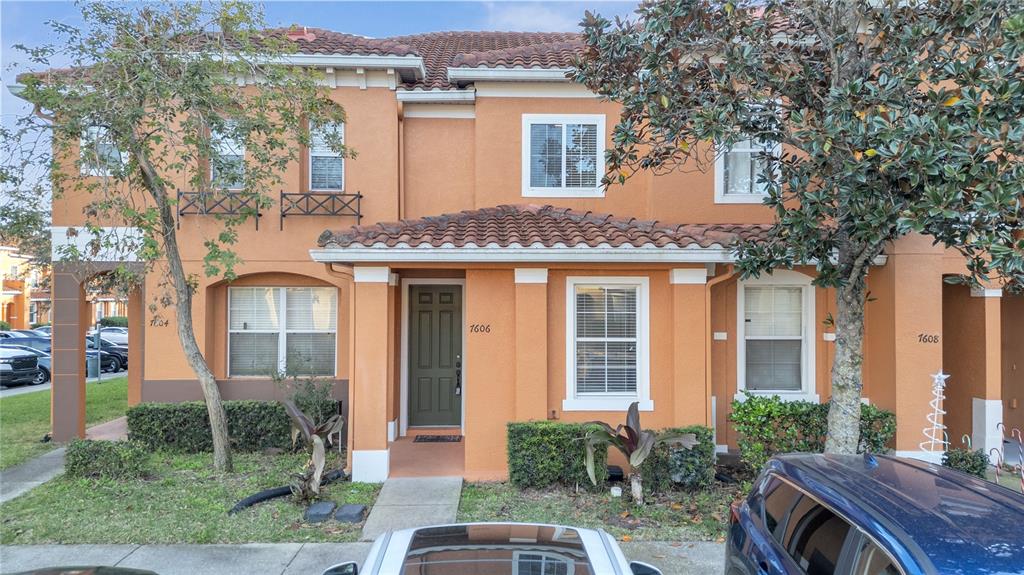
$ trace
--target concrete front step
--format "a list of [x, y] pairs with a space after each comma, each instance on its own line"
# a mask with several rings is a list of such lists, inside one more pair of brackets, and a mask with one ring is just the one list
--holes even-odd
[[456, 519], [461, 493], [462, 477], [432, 477], [422, 478], [402, 477], [388, 479], [384, 484], [378, 497], [364, 525], [361, 540], [371, 541], [381, 534], [390, 530], [394, 530], [440, 524], [453, 523]]

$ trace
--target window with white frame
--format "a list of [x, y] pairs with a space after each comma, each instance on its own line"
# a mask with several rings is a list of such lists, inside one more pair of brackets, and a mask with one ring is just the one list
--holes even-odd
[[211, 181], [214, 186], [230, 189], [239, 189], [243, 187], [244, 181], [244, 159], [245, 149], [243, 140], [236, 134], [235, 123], [228, 122], [223, 131], [211, 130], [211, 138], [212, 156], [210, 161], [211, 173]]
[[567, 279], [567, 396], [562, 409], [571, 410], [622, 410], [634, 401], [641, 401], [641, 409], [648, 410], [652, 408], [649, 398], [649, 357], [648, 352], [649, 322], [647, 301], [649, 284], [647, 278], [614, 277], [610, 278], [595, 278], [580, 277]]
[[523, 196], [546, 197], [602, 197], [601, 178], [604, 172], [605, 115], [569, 115], [525, 114], [523, 118], [522, 139], [523, 144], [522, 161], [523, 172], [522, 177]]
[[575, 565], [571, 559], [555, 553], [538, 551], [515, 551], [513, 565], [513, 575], [574, 575]]
[[123, 157], [106, 128], [101, 126], [89, 126], [84, 132], [80, 140], [80, 159], [81, 171], [82, 175], [101, 176], [109, 176], [117, 171], [122, 167]]
[[779, 154], [779, 148], [774, 144], [752, 139], [738, 141], [720, 153], [716, 161], [715, 182], [716, 203], [761, 203], [767, 193], [768, 179], [774, 175], [767, 172], [770, 171], [769, 158]]
[[331, 149], [330, 142], [344, 143], [344, 125], [340, 123], [321, 124], [310, 124], [310, 133], [309, 160], [310, 187], [311, 191], [342, 191], [344, 187], [344, 159], [341, 154]]
[[337, 307], [337, 289], [329, 287], [233, 287], [229, 289], [228, 371], [230, 377], [282, 374], [300, 376], [334, 376], [336, 363]]
[[739, 348], [738, 352], [739, 389], [755, 393], [814, 399], [813, 364], [813, 312], [813, 287], [808, 276], [798, 272], [778, 271], [773, 276], [739, 283]]

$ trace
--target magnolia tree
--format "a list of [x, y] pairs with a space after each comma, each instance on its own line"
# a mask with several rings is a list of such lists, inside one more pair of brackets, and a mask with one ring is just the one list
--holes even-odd
[[737, 245], [737, 268], [744, 278], [806, 263], [817, 267], [816, 285], [836, 288], [835, 350], [826, 452], [854, 453], [858, 447], [866, 280], [869, 265], [890, 243], [910, 233], [922, 234], [964, 255], [966, 266], [960, 282], [994, 282], [1018, 289], [1024, 276], [1024, 165], [1024, 16], [1011, 0], [799, 0], [777, 1], [666, 0], [642, 4], [635, 20], [614, 22], [588, 13], [583, 21], [586, 50], [574, 79], [623, 107], [607, 157], [606, 185], [623, 182], [637, 172], [710, 167], [715, 158], [739, 142], [762, 151], [755, 154], [764, 201], [775, 217], [767, 240]]
[[[246, 3], [147, 3], [83, 3], [81, 28], [51, 22], [56, 44], [31, 48], [21, 47], [38, 71], [18, 76], [22, 97], [35, 105], [34, 115], [21, 119], [11, 140], [2, 174], [8, 188], [24, 190], [23, 176], [31, 166], [46, 165], [50, 185], [33, 188], [54, 198], [85, 202], [79, 234], [89, 234], [85, 249], [59, 249], [59, 260], [111, 259], [111, 252], [137, 262], [105, 276], [122, 285], [156, 273], [160, 288], [148, 310], [156, 316], [172, 307], [180, 343], [202, 388], [212, 428], [215, 467], [228, 470], [232, 467], [226, 420], [217, 383], [195, 339], [191, 305], [199, 274], [231, 280], [240, 258], [234, 250], [237, 226], [273, 203], [269, 192], [280, 184], [288, 164], [296, 161], [299, 146], [308, 144], [307, 123], [325, 126], [325, 142], [340, 154], [347, 154], [336, 126], [345, 119], [343, 110], [329, 99], [314, 71], [289, 65], [290, 44], [284, 31], [265, 31], [257, 5]], [[207, 205], [225, 201], [236, 213], [216, 218], [217, 223], [203, 242], [202, 269], [185, 269], [178, 241], [175, 216], [178, 189], [201, 192]], [[118, 226], [134, 230], [126, 236], [112, 236], [103, 231]], [[40, 148], [34, 136], [44, 134], [52, 144]], [[26, 216], [26, 230], [33, 220]]]

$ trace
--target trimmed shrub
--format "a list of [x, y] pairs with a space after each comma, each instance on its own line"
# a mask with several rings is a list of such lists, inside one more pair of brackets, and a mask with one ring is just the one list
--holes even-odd
[[[519, 487], [540, 488], [557, 485], [595, 489], [589, 478], [586, 468], [584, 439], [588, 428], [586, 424], [539, 421], [535, 422], [514, 422], [508, 424], [508, 462], [510, 482]], [[595, 473], [598, 483], [596, 489], [602, 489], [607, 478], [607, 450], [597, 450], [595, 454]]]
[[650, 494], [664, 493], [676, 488], [691, 490], [705, 489], [713, 484], [715, 472], [715, 448], [712, 429], [704, 426], [695, 425], [686, 427], [661, 430], [660, 435], [677, 435], [694, 433], [699, 443], [689, 450], [662, 444], [655, 447], [640, 468], [645, 489]]
[[968, 449], [958, 448], [954, 448], [944, 452], [942, 460], [942, 465], [980, 478], [985, 478], [989, 460], [983, 449], [972, 451]]
[[11, 328], [10, 324], [6, 321], [0, 320], [0, 331], [7, 331], [11, 329]]
[[128, 318], [124, 316], [109, 316], [100, 318], [99, 323], [101, 327], [128, 327]]
[[[743, 401], [733, 401], [731, 419], [737, 432], [741, 459], [755, 471], [759, 471], [770, 457], [778, 453], [801, 452], [823, 452], [827, 432], [827, 416], [830, 403], [821, 404], [803, 401], [784, 401], [777, 396], [767, 397], [747, 394]], [[896, 421], [894, 414], [871, 405], [861, 404], [861, 415], [859, 452], [884, 453], [889, 451], [887, 445], [895, 435]]]
[[[151, 449], [161, 449], [191, 453], [212, 451], [212, 441], [207, 409], [203, 402], [185, 402], [181, 403], [143, 403], [127, 409], [128, 434], [131, 440], [140, 442]], [[284, 409], [278, 402], [246, 401], [224, 401], [228, 425], [228, 433], [233, 449], [241, 451], [257, 451], [269, 448], [291, 449], [290, 422]]]
[[47, 321], [43, 323], [34, 323], [30, 325], [30, 329], [35, 329], [41, 327], [49, 326], [50, 325]]
[[84, 478], [133, 479], [142, 477], [146, 474], [149, 453], [144, 445], [131, 441], [100, 441], [76, 439], [68, 444], [65, 454], [65, 472], [69, 477]]

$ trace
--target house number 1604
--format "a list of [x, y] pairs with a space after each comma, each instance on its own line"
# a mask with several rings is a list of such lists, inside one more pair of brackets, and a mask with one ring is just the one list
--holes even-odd
[[470, 329], [470, 333], [490, 333], [491, 329], [490, 324], [471, 324]]
[[935, 334], [931, 334], [919, 333], [918, 338], [920, 343], [939, 343], [939, 335]]

